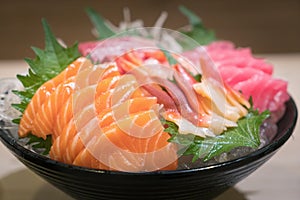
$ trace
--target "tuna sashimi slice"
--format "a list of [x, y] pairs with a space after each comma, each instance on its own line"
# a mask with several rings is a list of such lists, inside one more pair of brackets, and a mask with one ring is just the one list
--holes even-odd
[[282, 107], [287, 100], [289, 99], [289, 95], [287, 93], [287, 82], [282, 80], [273, 78], [273, 77], [258, 70], [257, 69], [247, 68], [242, 69], [237, 67], [227, 67], [225, 68], [220, 68], [220, 72], [223, 79], [226, 82], [237, 91], [241, 91], [246, 98], [252, 96], [255, 108], [257, 108], [261, 111], [268, 109], [272, 112], [274, 112]]
[[214, 42], [207, 46], [206, 45], [206, 49], [209, 55], [219, 68], [220, 67], [233, 66], [241, 68], [254, 68], [264, 72], [268, 74], [272, 74], [273, 70], [273, 66], [265, 61], [265, 60], [260, 58], [256, 58], [253, 56], [250, 48], [235, 48], [234, 44], [230, 42], [226, 41], [217, 41], [219, 42]]
[[[273, 66], [265, 61], [264, 59], [255, 58], [249, 48], [235, 48], [233, 43], [225, 41], [217, 41], [219, 42], [214, 42], [205, 47], [208, 55], [212, 60], [219, 71], [224, 82], [237, 91], [242, 92], [245, 97], [248, 98], [252, 95], [254, 107], [262, 111], [267, 109], [274, 113], [280, 111], [281, 114], [284, 110], [284, 104], [289, 98], [287, 91], [287, 82], [279, 79], [272, 78]], [[203, 54], [203, 47], [198, 47], [193, 50], [185, 52], [181, 54], [191, 61], [194, 65], [200, 65], [200, 59]]]

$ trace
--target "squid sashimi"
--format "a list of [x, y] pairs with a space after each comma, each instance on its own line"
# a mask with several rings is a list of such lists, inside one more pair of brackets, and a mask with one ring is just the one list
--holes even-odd
[[[222, 81], [216, 84], [204, 78], [212, 78], [212, 74], [217, 73], [213, 66], [203, 66], [203, 74], [204, 79], [200, 82], [197, 82], [185, 69], [181, 64], [172, 65], [168, 71], [163, 66], [165, 60], [161, 60], [161, 51], [153, 50], [151, 59], [156, 59], [155, 65], [151, 64], [147, 64], [147, 58], [143, 55], [147, 55], [140, 52], [131, 51], [117, 58], [116, 61], [122, 71], [135, 75], [145, 90], [152, 95], [156, 96], [158, 100], [164, 103], [165, 112], [162, 114], [164, 118], [175, 123], [179, 126], [179, 132], [184, 134], [193, 133], [201, 137], [214, 136], [223, 132], [228, 128], [237, 126], [236, 121], [247, 114], [245, 107], [249, 107], [249, 103], [241, 95], [237, 95], [227, 87], [217, 88], [222, 85]], [[164, 71], [166, 74], [172, 74], [177, 84], [157, 76], [164, 76], [156, 72], [156, 70]], [[164, 87], [163, 91], [159, 85]], [[215, 91], [215, 94], [210, 93]], [[161, 63], [161, 65], [156, 64]]]

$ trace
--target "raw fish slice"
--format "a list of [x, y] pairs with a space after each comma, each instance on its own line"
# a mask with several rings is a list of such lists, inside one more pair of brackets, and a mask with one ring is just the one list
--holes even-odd
[[85, 58], [81, 57], [76, 60], [72, 63], [63, 71], [57, 76], [43, 84], [36, 92], [34, 96], [32, 97], [31, 101], [24, 112], [20, 122], [19, 131], [19, 135], [20, 137], [24, 137], [31, 131], [36, 114], [41, 107], [51, 94], [52, 93], [54, 92], [58, 85], [62, 83], [69, 78], [74, 75], [77, 74], [79, 68], [84, 65], [91, 65], [90, 61]]
[[104, 128], [104, 127], [108, 126], [114, 122], [118, 116], [118, 115], [124, 118], [125, 117], [130, 113], [131, 114], [135, 113], [149, 110], [155, 108], [155, 105], [157, 105], [157, 99], [154, 97], [139, 97], [131, 99], [130, 99], [125, 102], [120, 106], [113, 108], [109, 108], [105, 109], [97, 115], [100, 121], [99, 123], [100, 127]]
[[[161, 132], [150, 138], [141, 138], [130, 136], [123, 132], [115, 123], [108, 127], [102, 129], [102, 134], [96, 129], [94, 129], [94, 124], [89, 125], [92, 129], [86, 127], [89, 131], [85, 131], [84, 135], [90, 135], [87, 137], [83, 137], [89, 139], [88, 144], [89, 154], [83, 151], [75, 158], [74, 163], [79, 164], [86, 160], [86, 158], [90, 153], [102, 163], [100, 166], [104, 169], [127, 171], [137, 172], [142, 171], [149, 171], [165, 169], [170, 169], [168, 170], [176, 169], [177, 163], [177, 158], [176, 149], [172, 144], [167, 142], [169, 136], [167, 133]], [[136, 152], [142, 152], [140, 153], [134, 153]]]
[[[108, 73], [102, 77], [97, 85], [88, 85], [86, 81], [80, 83], [80, 89], [76, 90], [68, 105], [72, 105], [73, 109], [73, 113], [69, 122], [58, 129], [63, 129], [54, 142], [50, 152], [51, 157], [61, 161], [87, 167], [116, 170], [134, 171], [168, 169], [175, 169], [177, 165], [177, 156], [175, 147], [169, 147], [170, 145], [167, 141], [170, 137], [168, 133], [162, 132], [163, 128], [157, 116], [159, 106], [155, 97], [146, 97], [150, 94], [139, 88], [136, 81], [132, 75], [124, 75], [122, 76], [118, 73]], [[101, 162], [101, 159], [107, 160], [106, 153], [110, 148], [111, 143], [114, 148], [117, 144], [121, 146], [116, 149], [122, 150], [121, 153], [114, 150], [109, 156], [109, 163]], [[163, 166], [159, 162], [161, 158], [156, 157], [152, 154], [156, 149], [163, 156]], [[90, 77], [94, 75], [82, 71], [81, 78]], [[137, 137], [128, 133], [134, 134], [138, 133], [144, 137]], [[62, 115], [66, 115], [66, 111], [61, 111]], [[104, 151], [100, 150], [104, 147], [108, 147]], [[149, 135], [151, 128], [153, 135]], [[167, 163], [164, 163], [169, 159], [173, 159]], [[96, 73], [92, 69], [90, 73]], [[150, 157], [146, 156], [149, 151]], [[128, 160], [132, 163], [128, 165]], [[99, 155], [98, 156], [98, 152], [103, 152]], [[137, 151], [139, 155], [135, 155]]]
[[282, 108], [284, 104], [289, 98], [287, 91], [287, 82], [279, 79], [276, 79], [269, 75], [255, 69], [250, 68], [244, 69], [233, 67], [227, 68], [221, 68], [220, 70], [221, 74], [224, 79], [224, 81], [228, 83], [233, 89], [237, 91], [241, 91], [243, 95], [248, 99], [251, 95], [254, 103], [254, 107], [262, 111], [267, 109], [273, 112]]
[[53, 139], [54, 139], [59, 136], [62, 132], [64, 128], [69, 122], [72, 119], [73, 115], [73, 98], [68, 98], [64, 103], [61, 110], [58, 113], [56, 117], [56, 119], [53, 125], [54, 125], [53, 130]]
[[44, 139], [45, 139], [47, 135], [51, 134], [55, 131], [53, 129], [53, 125], [60, 110], [69, 97], [72, 95], [74, 88], [74, 76], [72, 76], [62, 84], [58, 85], [58, 86], [54, 92], [52, 92], [45, 102], [37, 112], [33, 122], [32, 133], [33, 134]]
[[225, 67], [223, 68], [219, 68], [220, 73], [224, 81], [225, 82], [229, 85], [231, 85], [231, 86], [243, 81], [250, 79], [255, 76], [263, 76], [267, 75], [263, 72], [259, 70], [251, 68], [244, 69], [240, 69], [236, 67]]
[[230, 42], [224, 41], [218, 41], [212, 43], [205, 47], [208, 53], [211, 58], [219, 68], [226, 67], [230, 67], [234, 66], [240, 68], [251, 68], [256, 69], [270, 75], [273, 73], [273, 66], [265, 61], [264, 59], [257, 58], [253, 57], [252, 53], [250, 48], [235, 48], [234, 44]]
[[[103, 81], [106, 82], [105, 79], [115, 77], [113, 82], [114, 82], [119, 78], [117, 78], [119, 74], [118, 69], [114, 64], [110, 63], [106, 64], [85, 66], [80, 69], [78, 76], [77, 76], [75, 81], [76, 89], [79, 90], [80, 88], [84, 88], [90, 85], [96, 85], [100, 80], [102, 84], [102, 79], [104, 79]], [[62, 132], [64, 127], [67, 126], [67, 125], [73, 116], [73, 97], [66, 100], [63, 107], [60, 111], [56, 117], [56, 122], [54, 128], [54, 137], [57, 137]], [[94, 99], [94, 97], [91, 97], [90, 100]], [[113, 84], [111, 84], [111, 87], [113, 87]], [[107, 89], [109, 88], [105, 88], [103, 89]], [[100, 88], [99, 86], [98, 89]]]
[[[253, 97], [253, 102], [254, 108], [257, 108], [261, 111], [267, 109], [275, 113], [280, 110], [279, 115], [284, 111], [285, 103], [289, 98], [287, 90], [287, 81], [272, 78], [273, 66], [269, 64], [263, 59], [255, 58], [249, 49], [243, 48], [237, 48], [230, 42], [220, 41], [222, 42], [214, 42], [205, 47], [207, 53], [211, 58], [220, 72], [222, 78], [226, 84], [233, 88], [237, 92], [242, 92], [246, 98]], [[200, 47], [190, 51], [181, 54], [191, 61], [196, 65], [200, 65], [200, 60], [203, 49]]]

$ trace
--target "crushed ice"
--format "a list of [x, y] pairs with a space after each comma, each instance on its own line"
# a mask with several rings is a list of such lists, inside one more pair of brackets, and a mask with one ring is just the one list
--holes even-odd
[[12, 123], [12, 120], [19, 117], [21, 113], [17, 110], [15, 109], [10, 105], [15, 104], [20, 102], [20, 98], [12, 92], [14, 91], [12, 90], [22, 90], [23, 88], [20, 82], [15, 78], [2, 78], [4, 79], [0, 79], [0, 128], [8, 129], [16, 127], [16, 125]]
[[[17, 132], [18, 126], [12, 122], [12, 120], [19, 117], [21, 113], [12, 107], [11, 105], [20, 102], [20, 98], [12, 92], [15, 90], [22, 90], [23, 88], [20, 82], [15, 78], [5, 78], [0, 80], [0, 128], [8, 131], [12, 134], [14, 138], [18, 138]], [[238, 147], [227, 153], [224, 153], [219, 156], [214, 158], [207, 162], [204, 162], [200, 159], [193, 163], [191, 161], [193, 156], [183, 156], [179, 158], [179, 164], [178, 169], [188, 169], [206, 166], [219, 163], [224, 162], [238, 158], [246, 155], [254, 151], [254, 149], [247, 147]], [[270, 142], [276, 134], [277, 130], [277, 125], [271, 120], [266, 120], [261, 126], [261, 132], [260, 130], [261, 138], [261, 143], [260, 148], [264, 146]], [[23, 139], [18, 139], [18, 143], [31, 150], [32, 150], [31, 146], [26, 144], [28, 140], [27, 138]]]

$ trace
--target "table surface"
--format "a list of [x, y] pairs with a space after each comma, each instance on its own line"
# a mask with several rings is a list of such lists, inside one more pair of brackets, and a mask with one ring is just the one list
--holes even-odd
[[[224, 199], [239, 200], [277, 200], [281, 199], [298, 200], [300, 197], [300, 157], [297, 152], [299, 152], [300, 137], [299, 120], [298, 120], [296, 129], [293, 135], [289, 140], [269, 161], [248, 177], [226, 192], [216, 199], [220, 200]], [[49, 184], [31, 172], [23, 165], [0, 143], [0, 200], [15, 200], [20, 199], [24, 200], [55, 199], [72, 199]], [[270, 62], [274, 64], [274, 76], [287, 80], [289, 83], [289, 92], [295, 100], [297, 105], [300, 105], [300, 92], [299, 88], [300, 84], [300, 52], [293, 54], [274, 54], [258, 55], [266, 58]], [[18, 73], [23, 73], [27, 71], [27, 64], [23, 61], [0, 61], [0, 78], [9, 77], [13, 77]]]

